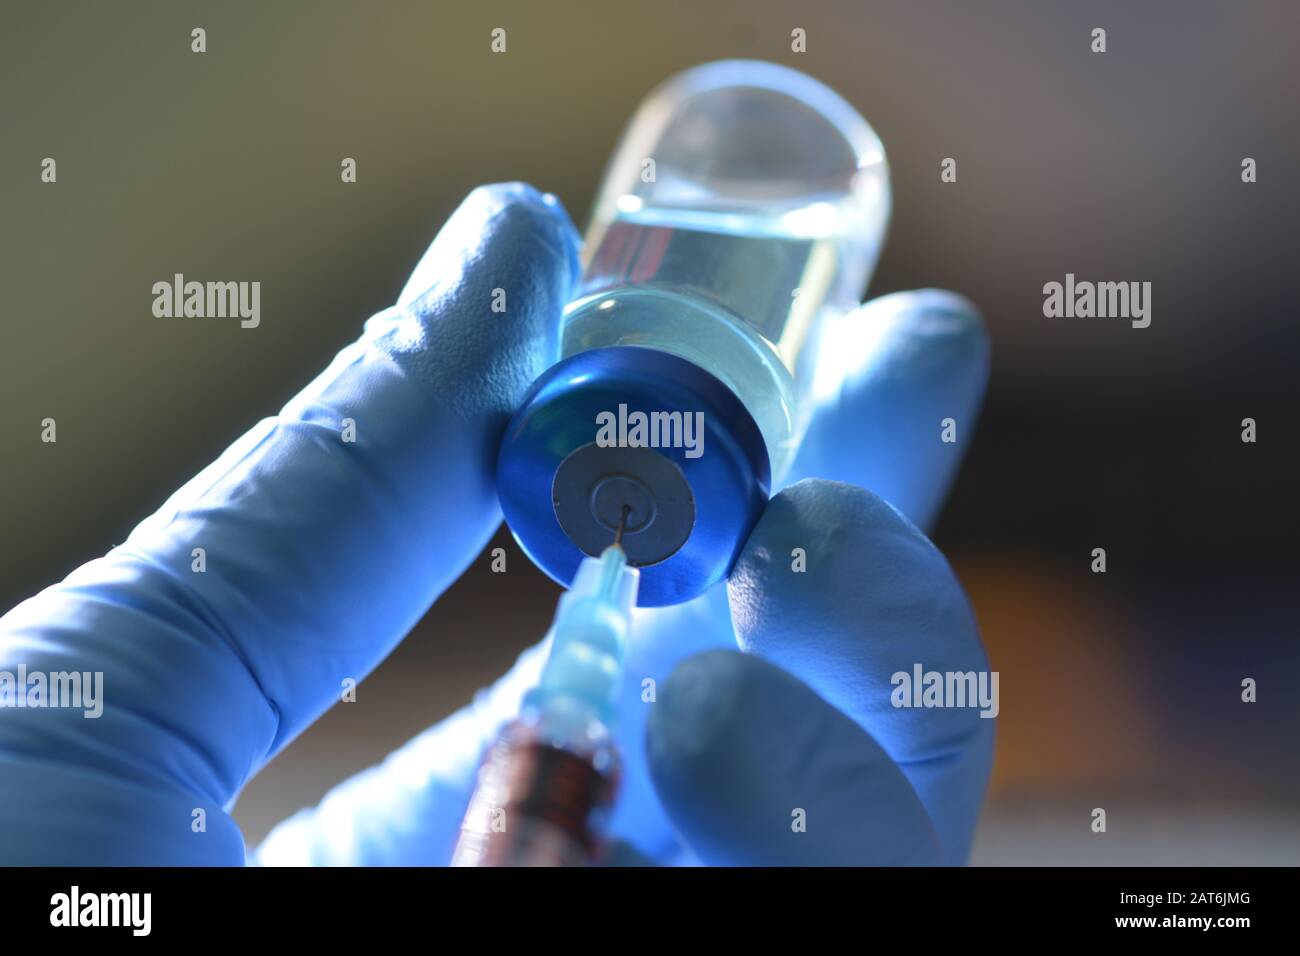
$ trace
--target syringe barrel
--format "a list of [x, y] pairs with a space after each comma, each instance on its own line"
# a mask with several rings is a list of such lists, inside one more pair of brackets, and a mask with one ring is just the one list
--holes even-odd
[[581, 866], [599, 862], [604, 847], [598, 835], [600, 821], [612, 801], [618, 780], [614, 750], [601, 742], [590, 748], [564, 747], [542, 737], [535, 722], [521, 718], [506, 726], [484, 760], [451, 862], [453, 866]]

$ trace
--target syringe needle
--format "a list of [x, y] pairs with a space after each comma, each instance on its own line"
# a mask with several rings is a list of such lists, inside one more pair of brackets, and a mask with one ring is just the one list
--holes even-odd
[[629, 516], [632, 509], [630, 505], [624, 504], [621, 509], [621, 515], [613, 542], [613, 546], [621, 546], [621, 541], [624, 534]]

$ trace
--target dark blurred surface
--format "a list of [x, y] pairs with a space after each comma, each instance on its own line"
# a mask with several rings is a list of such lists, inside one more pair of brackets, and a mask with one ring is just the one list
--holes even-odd
[[[42, 4], [9, 1], [0, 31], [0, 257], [6, 301], [0, 328], [0, 448], [4, 449], [0, 605], [9, 606], [108, 548], [250, 424], [277, 409], [393, 298], [443, 219], [476, 183], [521, 178], [556, 193], [581, 224], [605, 161], [639, 98], [671, 72], [708, 60], [746, 56], [790, 64], [827, 82], [863, 111], [885, 142], [893, 173], [894, 221], [871, 294], [927, 285], [957, 289], [983, 308], [994, 340], [994, 372], [977, 439], [935, 536], [967, 584], [1004, 689], [1002, 714], [995, 783], [976, 861], [1203, 862], [1300, 861], [1297, 505], [1300, 338], [1294, 305], [1300, 76], [1295, 3], [764, 3], [511, 3]], [[482, 559], [361, 689], [357, 705], [333, 710], [248, 788], [236, 813], [251, 839], [462, 702], [545, 630], [557, 591], [499, 534], [511, 553], [512, 601], [490, 600], [487, 561]], [[153, 319], [151, 284], [174, 273], [262, 280], [262, 326]], [[1042, 317], [1042, 286], [1070, 272], [1082, 279], [1152, 282], [1153, 324]], [[1091, 807], [1117, 807], [1123, 840], [1089, 841]], [[58, 187], [38, 182], [44, 156], [58, 159]], [[342, 157], [358, 159], [359, 183], [339, 184]], [[1259, 704], [1239, 703], [1244, 676], [1259, 680]], [[1089, 573], [1089, 552], [1106, 547], [1109, 573]], [[57, 418], [59, 443], [40, 443], [40, 420]], [[208, 30], [208, 54], [189, 52], [192, 27]], [[939, 182], [942, 158], [958, 159], [958, 183]], [[489, 32], [508, 30], [508, 53], [490, 54]], [[1258, 443], [1240, 442], [1241, 418], [1258, 420]], [[1090, 53], [1089, 32], [1107, 29], [1108, 53]], [[1255, 157], [1260, 181], [1242, 184], [1240, 162]], [[790, 52], [792, 28], [807, 30], [808, 53]]]

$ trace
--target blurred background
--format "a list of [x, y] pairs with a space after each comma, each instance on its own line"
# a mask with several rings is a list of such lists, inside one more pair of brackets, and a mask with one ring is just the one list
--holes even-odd
[[[581, 226], [607, 157], [641, 96], [670, 73], [707, 60], [746, 56], [788, 64], [826, 81], [860, 109], [884, 140], [893, 172], [894, 218], [871, 294], [923, 286], [951, 287], [982, 307], [994, 342], [994, 372], [976, 440], [934, 536], [968, 588], [1004, 692], [994, 779], [974, 863], [1300, 863], [1299, 520], [1299, 332], [1295, 304], [1300, 117], [1300, 9], [1293, 3], [778, 2], [534, 3], [5, 3], [0, 32], [0, 269], [6, 301], [0, 323], [0, 606], [18, 602], [111, 546], [254, 421], [275, 411], [390, 302], [445, 217], [476, 183], [522, 178], [559, 195]], [[545, 631], [558, 592], [501, 532], [493, 543], [510, 551], [512, 601], [492, 600], [486, 554], [361, 688], [357, 704], [332, 710], [247, 788], [235, 812], [250, 841], [461, 704]], [[262, 325], [153, 319], [151, 283], [175, 273], [262, 280]], [[1152, 282], [1153, 324], [1140, 332], [1117, 320], [1045, 320], [1041, 286], [1065, 276]], [[58, 159], [58, 187], [39, 183], [40, 161]], [[1092, 807], [1108, 809], [1108, 835], [1090, 833]], [[341, 158], [357, 158], [358, 183], [339, 183]], [[1091, 548], [1107, 548], [1108, 573], [1090, 573]], [[58, 420], [58, 444], [39, 442], [42, 418]], [[207, 29], [208, 53], [190, 53], [190, 29]], [[958, 183], [940, 183], [942, 158], [958, 159]], [[1242, 678], [1258, 680], [1258, 703], [1240, 702]], [[489, 52], [494, 27], [507, 29], [508, 53]], [[1106, 28], [1108, 52], [1090, 53], [1090, 31]], [[1258, 183], [1241, 183], [1242, 158], [1257, 159]], [[1258, 443], [1240, 441], [1242, 418], [1257, 419]], [[807, 53], [791, 53], [793, 28], [807, 30]]]

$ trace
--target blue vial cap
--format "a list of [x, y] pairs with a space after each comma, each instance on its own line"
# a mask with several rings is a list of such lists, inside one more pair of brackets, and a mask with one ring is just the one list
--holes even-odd
[[766, 446], [755, 422], [733, 391], [694, 363], [662, 350], [635, 346], [618, 346], [587, 350], [562, 360], [535, 382], [506, 430], [497, 465], [498, 493], [505, 518], [521, 548], [548, 575], [568, 588], [584, 557], [601, 555], [623, 525], [621, 544], [630, 566], [640, 569], [639, 606], [679, 604], [704, 592], [727, 575], [769, 498], [771, 482]]

